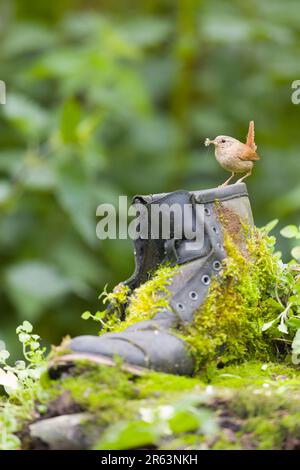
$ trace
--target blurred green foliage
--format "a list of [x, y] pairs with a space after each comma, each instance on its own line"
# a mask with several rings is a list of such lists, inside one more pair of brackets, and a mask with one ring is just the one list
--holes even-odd
[[197, 189], [214, 187], [227, 177], [214, 160], [213, 150], [202, 147], [204, 139], [221, 133], [243, 138], [247, 132], [248, 120], [255, 119], [256, 138], [262, 158], [248, 182], [256, 223], [262, 224], [276, 217], [282, 219], [279, 229], [288, 222], [298, 223], [300, 208], [299, 106], [291, 104], [291, 82], [300, 78], [300, 28], [299, 23], [300, 5], [298, 0], [255, 0], [251, 1], [193, 0], [87, 1], [71, 0], [49, 1], [2, 0], [0, 7], [0, 78], [7, 84], [7, 104], [0, 106], [0, 190], [1, 338], [9, 342], [16, 324], [25, 319], [33, 321], [42, 336], [55, 343], [66, 333], [76, 334], [89, 328], [79, 315], [86, 309], [97, 310], [97, 294], [107, 282], [110, 287], [130, 274], [133, 269], [131, 241], [98, 241], [95, 234], [97, 205], [104, 202], [116, 203], [119, 194], [154, 193], [182, 188]]

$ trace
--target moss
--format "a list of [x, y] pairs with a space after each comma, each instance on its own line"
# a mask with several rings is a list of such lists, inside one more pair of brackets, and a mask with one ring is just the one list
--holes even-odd
[[109, 303], [110, 304], [114, 307], [118, 309], [119, 309], [127, 302], [130, 291], [129, 287], [127, 285], [120, 283], [114, 288], [113, 292], [109, 293], [106, 292], [106, 288], [104, 291], [99, 297], [100, 299], [103, 295], [105, 298], [105, 303]]
[[[300, 369], [283, 364], [270, 363], [266, 369], [265, 364], [252, 362], [234, 366], [227, 369], [222, 379], [228, 380], [223, 394], [226, 413], [229, 424], [238, 423], [238, 430], [235, 428], [236, 445], [240, 448], [273, 449], [282, 449], [297, 448], [300, 444], [299, 405], [300, 394], [299, 390], [300, 380]], [[216, 441], [214, 448], [222, 448], [224, 437], [220, 436], [221, 443]], [[216, 378], [214, 382], [218, 390], [222, 382]], [[228, 376], [229, 372], [239, 379]]]
[[[47, 389], [49, 393], [51, 392], [52, 399], [66, 391], [70, 393], [74, 401], [83, 409], [93, 413], [102, 424], [106, 424], [111, 423], [124, 417], [130, 418], [130, 401], [138, 397], [138, 392], [130, 379], [131, 375], [118, 367], [113, 369], [109, 367], [99, 367], [91, 364], [84, 361], [80, 361], [70, 374], [61, 380], [51, 381], [47, 385]], [[124, 403], [128, 403], [128, 406], [124, 407]]]
[[273, 342], [274, 334], [273, 330], [263, 334], [261, 328], [263, 323], [274, 316], [274, 311], [278, 308], [276, 303], [270, 307], [270, 294], [275, 285], [278, 267], [277, 259], [273, 253], [273, 248], [268, 238], [261, 235], [259, 231], [255, 229], [247, 238], [246, 251], [241, 250], [239, 246], [235, 243], [229, 233], [225, 232], [225, 245], [227, 256], [223, 263], [223, 269], [219, 276], [213, 279], [205, 302], [195, 314], [193, 323], [182, 328], [181, 333], [196, 361], [197, 371], [209, 373], [216, 367], [252, 358], [268, 360], [275, 357], [276, 350]]
[[[14, 415], [20, 417], [20, 425], [35, 416], [47, 417], [66, 412], [61, 406], [67, 393], [72, 398], [70, 411], [76, 409], [88, 412], [93, 415], [100, 441], [107, 432], [113, 437], [115, 432], [117, 441], [120, 437], [117, 430], [131, 429], [151, 428], [151, 444], [160, 449], [290, 449], [300, 447], [300, 415], [299, 411], [300, 389], [300, 369], [289, 365], [254, 361], [227, 366], [220, 370], [216, 369], [209, 385], [198, 378], [178, 376], [149, 371], [145, 375], [137, 377], [123, 370], [118, 366], [114, 368], [92, 364], [87, 361], [80, 361], [56, 380], [52, 380], [44, 373], [34, 392], [35, 406], [30, 402], [30, 413], [26, 403], [18, 403], [18, 413]], [[195, 428], [186, 430], [182, 422], [184, 416], [189, 417], [192, 411], [193, 416], [199, 412], [206, 420], [206, 427], [212, 423], [218, 426], [213, 433]], [[159, 410], [169, 411], [170, 407], [178, 413], [175, 428], [164, 433], [168, 422]], [[148, 422], [147, 413], [156, 417], [153, 423]], [[131, 442], [136, 438], [132, 434]], [[132, 428], [131, 423], [138, 423]]]
[[248, 361], [244, 363], [228, 366], [221, 369], [215, 369], [210, 378], [210, 383], [216, 386], [221, 387], [239, 388], [247, 386], [260, 386], [264, 384], [269, 384], [275, 381], [278, 383], [285, 383], [288, 378], [290, 386], [294, 381], [297, 387], [300, 379], [299, 369], [290, 364], [282, 363], [268, 363], [260, 361]]
[[115, 433], [119, 440], [118, 429], [125, 429], [133, 422], [149, 426], [141, 417], [145, 410], [157, 410], [162, 406], [173, 407], [181, 410], [190, 410], [192, 396], [199, 410], [207, 409], [213, 412], [210, 418], [219, 426], [213, 434], [204, 433], [196, 429], [192, 432], [174, 432], [160, 435], [161, 421], [157, 422], [153, 439], [156, 446], [162, 449], [182, 448], [243, 449], [270, 449], [295, 448], [299, 443], [299, 428], [300, 370], [294, 367], [282, 364], [251, 361], [226, 367], [222, 370], [217, 370], [209, 387], [197, 378], [183, 377], [153, 372], [137, 377], [118, 368], [101, 367], [82, 362], [76, 365], [68, 377], [46, 383], [48, 396], [70, 392], [75, 402], [84, 410], [91, 412], [99, 426], [99, 437], [107, 429], [110, 436]]
[[157, 269], [151, 276], [150, 279], [134, 290], [129, 299], [127, 296], [128, 292], [127, 290], [126, 295], [120, 298], [118, 290], [115, 292], [116, 289], [105, 298], [110, 300], [108, 301], [118, 306], [127, 304], [125, 310], [125, 320], [120, 322], [120, 316], [115, 314], [113, 318], [111, 316], [111, 312], [107, 312], [110, 319], [109, 328], [110, 332], [122, 331], [131, 325], [139, 321], [151, 319], [157, 312], [169, 306], [170, 293], [167, 287], [172, 282], [172, 278], [178, 270], [177, 266], [173, 267], [166, 265], [160, 265]]
[[[196, 371], [209, 376], [214, 373], [215, 367], [251, 359], [261, 359], [267, 361], [275, 358], [277, 353], [274, 338], [280, 336], [276, 328], [271, 328], [263, 333], [262, 325], [281, 311], [278, 302], [273, 298], [279, 270], [277, 257], [273, 253], [273, 239], [263, 234], [258, 230], [243, 226], [238, 216], [216, 204], [224, 231], [224, 242], [227, 254], [222, 271], [218, 277], [213, 278], [206, 300], [196, 313], [192, 324], [182, 326], [181, 330], [173, 333], [184, 339], [196, 363]], [[105, 301], [111, 306], [106, 312], [99, 312], [103, 326], [100, 333], [108, 331], [119, 332], [140, 321], [151, 319], [159, 310], [168, 308], [170, 295], [168, 288], [179, 268], [166, 265], [162, 265], [150, 276], [149, 280], [131, 292], [126, 285], [118, 285], [111, 294], [104, 293]]]
[[190, 391], [202, 385], [203, 387], [204, 383], [200, 382], [199, 379], [182, 376], [178, 376], [160, 373], [149, 372], [149, 373], [139, 379], [139, 383], [140, 395], [142, 397], [157, 396], [165, 394], [179, 393], [183, 391]]

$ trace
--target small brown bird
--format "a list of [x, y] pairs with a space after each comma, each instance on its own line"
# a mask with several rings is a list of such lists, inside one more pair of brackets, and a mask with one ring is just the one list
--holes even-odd
[[245, 144], [232, 137], [223, 135], [217, 136], [214, 140], [206, 139], [205, 142], [206, 147], [213, 143], [215, 147], [215, 156], [220, 165], [226, 170], [232, 173], [229, 179], [224, 182], [222, 186], [226, 186], [236, 174], [234, 173], [246, 173], [246, 175], [239, 179], [236, 183], [240, 183], [246, 178], [251, 175], [254, 164], [254, 162], [260, 159], [260, 158], [256, 152], [257, 147], [254, 140], [255, 133], [254, 130], [254, 121], [250, 121], [247, 138]]

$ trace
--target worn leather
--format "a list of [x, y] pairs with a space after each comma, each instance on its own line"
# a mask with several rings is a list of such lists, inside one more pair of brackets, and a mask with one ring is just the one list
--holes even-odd
[[[251, 225], [253, 221], [246, 185], [242, 183], [209, 190], [189, 192], [182, 190], [167, 194], [140, 196], [134, 198], [134, 204], [141, 203], [147, 205], [149, 217], [151, 204], [201, 204], [204, 208], [204, 245], [193, 251], [187, 250], [188, 244], [196, 242], [192, 240], [186, 240], [183, 233], [180, 239], [174, 239], [174, 227], [171, 227], [171, 236], [168, 240], [161, 237], [157, 240], [135, 240], [135, 271], [132, 277], [124, 283], [133, 289], [149, 278], [148, 277], [163, 261], [167, 260], [178, 268], [168, 288], [171, 293], [170, 309], [158, 312], [151, 320], [138, 322], [120, 333], [108, 333], [99, 337], [89, 336], [83, 336], [72, 339], [69, 347], [76, 352], [85, 352], [112, 357], [117, 355], [132, 364], [170, 373], [191, 375], [194, 367], [194, 362], [187, 350], [183, 341], [174, 335], [174, 331], [180, 324], [192, 322], [194, 313], [201, 305], [205, 299], [212, 277], [219, 274], [226, 253], [223, 241], [223, 228], [216, 209], [216, 201], [245, 222]], [[195, 227], [194, 211], [191, 220], [183, 220]]]

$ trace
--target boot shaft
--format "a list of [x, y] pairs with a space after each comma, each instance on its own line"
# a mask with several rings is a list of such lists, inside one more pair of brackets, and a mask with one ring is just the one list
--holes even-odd
[[[152, 195], [136, 196], [133, 200], [133, 206], [137, 208], [141, 204], [145, 209], [144, 216], [139, 218], [140, 224], [146, 227], [140, 227], [140, 232], [147, 233], [147, 238], [137, 238], [134, 243], [135, 270], [132, 276], [124, 283], [134, 289], [147, 280], [152, 272], [161, 264], [166, 261], [173, 265], [182, 264], [203, 258], [211, 251], [215, 253], [214, 266], [217, 270], [225, 254], [223, 243], [223, 236], [224, 226], [235, 237], [239, 237], [239, 232], [242, 224], [253, 226], [253, 219], [247, 189], [244, 183], [239, 184], [207, 190], [194, 191], [190, 192], [181, 190], [170, 193]], [[186, 237], [187, 232], [195, 233], [197, 228], [203, 232], [202, 243], [196, 242], [195, 237], [191, 239]], [[167, 237], [162, 233], [161, 227], [153, 226], [161, 223], [165, 216], [169, 222], [169, 233]], [[181, 209], [180, 231], [176, 225], [177, 220], [169, 209], [176, 206]], [[154, 204], [156, 208], [156, 213], [160, 212], [161, 218], [152, 218]], [[159, 233], [159, 237], [155, 239], [151, 236]]]

